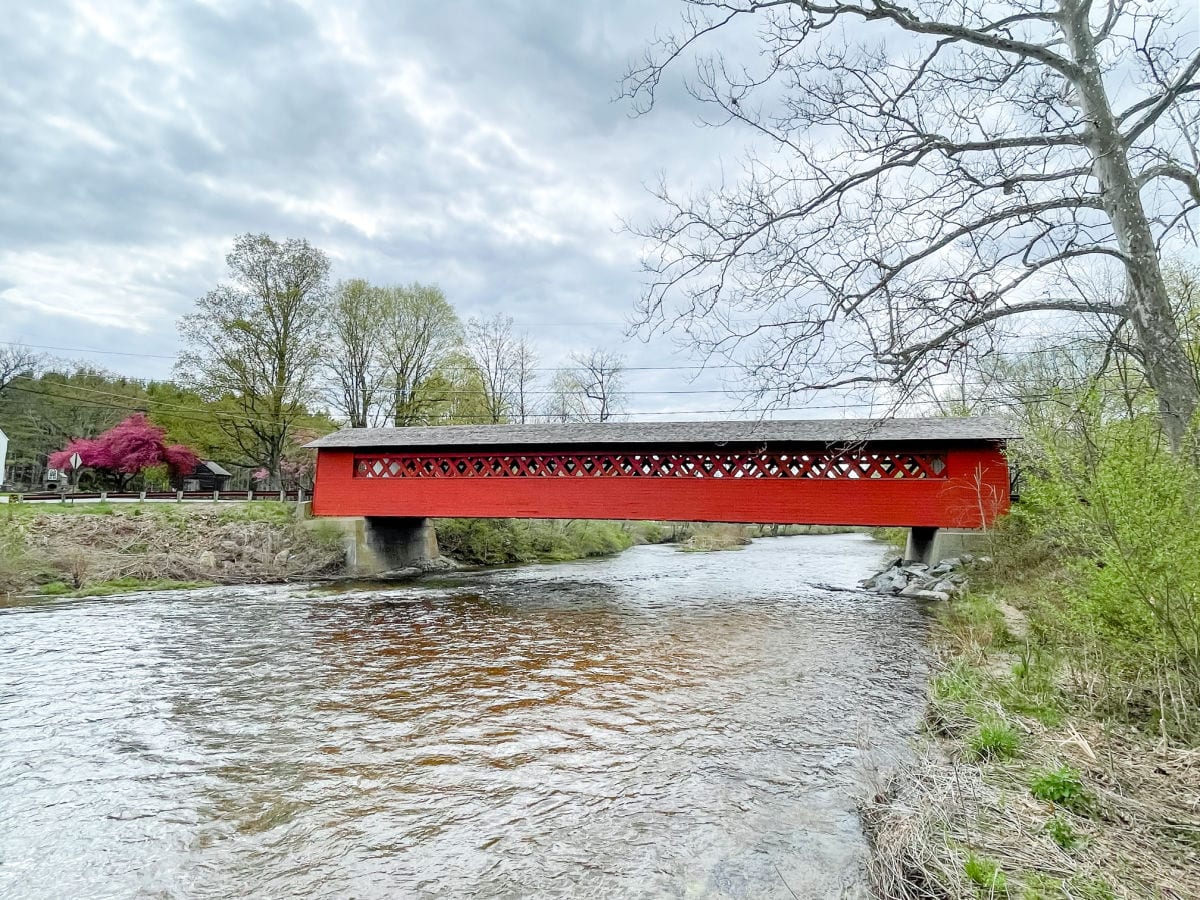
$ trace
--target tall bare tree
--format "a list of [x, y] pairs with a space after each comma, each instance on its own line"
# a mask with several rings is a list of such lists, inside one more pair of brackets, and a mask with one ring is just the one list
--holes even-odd
[[470, 319], [466, 326], [464, 347], [467, 355], [478, 372], [486, 395], [487, 414], [490, 422], [494, 424], [505, 420], [516, 408], [518, 358], [518, 339], [513, 333], [511, 316], [497, 314], [488, 320]]
[[517, 338], [514, 353], [514, 410], [516, 419], [523, 425], [533, 414], [532, 390], [538, 380], [536, 352], [528, 335], [523, 333]]
[[[1200, 202], [1196, 124], [1200, 67], [1192, 6], [1144, 0], [846, 0], [689, 0], [679, 31], [653, 43], [643, 64], [630, 71], [625, 87], [638, 109], [648, 109], [666, 69], [689, 58], [697, 64], [689, 88], [709, 112], [709, 124], [741, 123], [754, 138], [742, 178], [703, 195], [676, 198], [667, 187], [658, 191], [669, 213], [640, 231], [651, 240], [641, 317], [648, 328], [675, 322], [704, 349], [742, 361], [767, 396], [786, 397], [797, 391], [888, 383], [907, 389], [938, 374], [986, 325], [1039, 314], [1070, 314], [1128, 322], [1169, 438], [1178, 445], [1198, 406], [1200, 391], [1184, 351], [1160, 266], [1162, 248], [1185, 237]], [[1102, 264], [1119, 269], [1126, 289], [1113, 303], [1082, 295], [1072, 287], [1071, 271]], [[759, 60], [731, 60], [706, 46], [715, 33], [750, 19], [762, 44]]]
[[393, 399], [392, 415], [396, 426], [421, 424], [428, 419], [440, 398], [428, 390], [429, 381], [448, 357], [460, 348], [463, 338], [462, 326], [453, 308], [438, 287], [414, 283], [410, 285], [385, 289], [388, 317], [386, 331], [385, 355], [391, 371]]
[[268, 470], [273, 488], [280, 485], [280, 463], [295, 422], [306, 413], [306, 404], [317, 399], [320, 388], [319, 371], [326, 335], [329, 261], [323, 252], [301, 239], [277, 241], [265, 234], [238, 237], [226, 259], [231, 280], [197, 300], [197, 311], [179, 320], [180, 335], [186, 347], [175, 367], [182, 381], [210, 401], [226, 401], [233, 411], [216, 413], [217, 422], [250, 458]]
[[334, 407], [352, 428], [380, 425], [381, 402], [386, 394], [389, 368], [385, 360], [386, 337], [389, 323], [389, 306], [386, 292], [361, 279], [338, 282], [334, 289], [330, 309], [331, 349], [325, 360]]
[[558, 371], [550, 383], [546, 415], [553, 420], [561, 421], [606, 422], [623, 413], [626, 396], [624, 388], [624, 358], [616, 352], [596, 348], [583, 353], [577, 352], [570, 355], [571, 365]]

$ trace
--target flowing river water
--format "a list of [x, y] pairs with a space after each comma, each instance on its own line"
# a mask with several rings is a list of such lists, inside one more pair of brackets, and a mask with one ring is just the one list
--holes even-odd
[[373, 897], [770, 898], [866, 897], [863, 838], [854, 804], [872, 785], [875, 771], [902, 758], [923, 704], [925, 615], [909, 601], [848, 591], [879, 563], [884, 548], [861, 534], [763, 539], [739, 552], [696, 554], [645, 546], [602, 560], [457, 575], [437, 582], [336, 591], [297, 587], [230, 588], [0, 607], [0, 897]]

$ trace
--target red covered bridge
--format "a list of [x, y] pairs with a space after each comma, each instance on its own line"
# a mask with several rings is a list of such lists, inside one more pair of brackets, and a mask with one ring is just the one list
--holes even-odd
[[313, 510], [314, 515], [416, 520], [437, 517], [571, 518], [883, 526], [905, 526], [931, 538], [933, 529], [983, 529], [1009, 508], [1009, 473], [1004, 448], [1014, 431], [998, 420], [982, 418], [933, 418], [925, 419], [827, 420], [460, 426], [340, 430], [309, 445], [318, 450]]

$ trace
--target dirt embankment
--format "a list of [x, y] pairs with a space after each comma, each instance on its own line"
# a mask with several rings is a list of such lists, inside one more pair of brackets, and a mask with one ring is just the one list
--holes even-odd
[[296, 519], [289, 507], [265, 508], [244, 505], [221, 507], [132, 505], [88, 513], [22, 511], [5, 522], [12, 553], [13, 587], [33, 590], [60, 583], [74, 590], [85, 590], [91, 586], [121, 581], [237, 583], [272, 582], [334, 574], [342, 570], [345, 558], [340, 535], [317, 522]]

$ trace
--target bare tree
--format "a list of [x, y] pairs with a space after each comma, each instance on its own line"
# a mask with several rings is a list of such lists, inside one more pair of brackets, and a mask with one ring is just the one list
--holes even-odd
[[40, 356], [34, 353], [27, 348], [18, 344], [0, 345], [0, 394], [4, 391], [12, 382], [21, 377], [31, 378], [35, 375], [42, 361]]
[[183, 382], [211, 401], [225, 400], [235, 411], [214, 413], [215, 420], [250, 458], [268, 470], [273, 488], [280, 485], [280, 464], [294, 425], [319, 394], [319, 370], [325, 342], [329, 263], [325, 254], [300, 238], [278, 242], [265, 234], [239, 236], [226, 259], [232, 283], [220, 286], [197, 301], [197, 311], [180, 319], [179, 328], [186, 349], [175, 366]]
[[336, 284], [330, 308], [331, 352], [325, 357], [334, 407], [352, 428], [380, 425], [380, 405], [386, 391], [389, 369], [385, 361], [385, 341], [389, 319], [386, 293], [360, 278]]
[[512, 333], [513, 319], [509, 316], [497, 314], [488, 320], [470, 319], [466, 327], [465, 350], [481, 379], [486, 397], [487, 414], [491, 423], [500, 423], [516, 408], [518, 357], [518, 340]]
[[[675, 323], [705, 350], [743, 362], [766, 396], [787, 397], [797, 391], [886, 383], [905, 390], [935, 375], [987, 325], [1016, 316], [1071, 314], [1128, 322], [1169, 438], [1178, 446], [1200, 400], [1160, 268], [1162, 247], [1185, 236], [1200, 201], [1197, 140], [1200, 56], [1186, 22], [1186, 6], [1142, 0], [957, 0], [788, 0], [689, 0], [680, 31], [653, 44], [643, 65], [630, 71], [625, 90], [642, 111], [649, 108], [666, 69], [687, 57], [697, 60], [690, 91], [710, 110], [709, 124], [741, 123], [754, 136], [743, 178], [700, 196], [675, 198], [665, 186], [659, 192], [668, 216], [642, 230], [652, 247], [645, 264], [651, 277], [640, 309], [644, 327]], [[761, 44], [761, 61], [738, 64], [703, 48], [703, 41], [733, 23], [753, 18]], [[1125, 290], [1115, 302], [1098, 302], [1073, 290], [1071, 271], [1108, 264], [1122, 272]]]
[[425, 422], [440, 397], [429, 395], [428, 382], [445, 360], [461, 346], [463, 337], [461, 324], [453, 308], [439, 288], [414, 283], [407, 286], [384, 289], [388, 312], [385, 353], [391, 371], [393, 398], [392, 416], [397, 427]]
[[531, 398], [532, 390], [537, 380], [537, 358], [536, 353], [527, 334], [523, 334], [517, 338], [514, 353], [514, 402], [516, 419], [524, 425], [533, 412], [533, 404]]
[[622, 413], [626, 397], [624, 389], [624, 358], [613, 352], [597, 348], [584, 353], [573, 353], [570, 357], [572, 365], [557, 372], [550, 385], [546, 414], [553, 420], [564, 421], [605, 422]]

